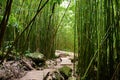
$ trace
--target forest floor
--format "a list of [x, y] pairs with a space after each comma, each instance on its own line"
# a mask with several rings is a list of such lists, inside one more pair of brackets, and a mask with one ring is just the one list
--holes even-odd
[[73, 68], [73, 64], [70, 62], [68, 58], [63, 58], [62, 62], [59, 63], [55, 66], [51, 66], [48, 68], [41, 70], [36, 70], [28, 71], [26, 75], [22, 78], [19, 80], [43, 80], [43, 79], [47, 74], [49, 72], [53, 72], [66, 65], [67, 66], [71, 68]]
[[[70, 52], [60, 51], [60, 50], [57, 50], [55, 54], [61, 56], [57, 58], [55, 60], [48, 60], [48, 61], [45, 61], [45, 64], [47, 65], [47, 67], [39, 67], [39, 69], [35, 69], [35, 68], [31, 67], [30, 62], [29, 61], [27, 61], [26, 60], [24, 61], [26, 66], [27, 65], [27, 67], [29, 67], [31, 69], [27, 71], [24, 71], [22, 72], [22, 71], [20, 72], [20, 70], [17, 69], [17, 70], [13, 69], [14, 66], [13, 65], [19, 65], [19, 62], [16, 64], [16, 61], [15, 64], [13, 64], [14, 62], [11, 62], [11, 63], [9, 62], [10, 64], [7, 64], [7, 66], [10, 66], [11, 67], [10, 69], [7, 68], [8, 70], [5, 71], [4, 72], [8, 72], [8, 71], [11, 71], [13, 75], [10, 76], [16, 75], [14, 78], [9, 78], [11, 73], [7, 74], [7, 75], [9, 75], [9, 77], [8, 78], [6, 78], [6, 80], [52, 80], [51, 76], [49, 79], [47, 79], [48, 78], [48, 76], [50, 76], [51, 73], [53, 75], [53, 74], [55, 71], [58, 71], [58, 69], [62, 68], [63, 66], [67, 66], [70, 67], [72, 69], [72, 74], [73, 74], [73, 63], [71, 62], [71, 58], [73, 59], [73, 53]], [[66, 56], [66, 53], [68, 54], [71, 54]], [[12, 66], [10, 66], [11, 64], [12, 63]], [[6, 65], [5, 65], [5, 68], [6, 68]], [[65, 80], [65, 79], [62, 79], [62, 80]], [[44, 78], [47, 77], [46, 79]], [[16, 74], [17, 72], [18, 74]], [[5, 74], [4, 76], [6, 76]], [[3, 80], [5, 80], [4, 78]], [[48, 75], [49, 72], [49, 75]], [[17, 67], [18, 68], [18, 66]], [[13, 68], [11, 69], [11, 68]], [[19, 76], [21, 76], [19, 77]], [[16, 68], [16, 67], [15, 67]], [[13, 70], [12, 70], [13, 69]], [[12, 71], [13, 71], [13, 72]], [[59, 72], [58, 72], [59, 73]], [[13, 73], [14, 73], [14, 74]], [[0, 75], [1, 75], [1, 74]], [[2, 74], [3, 75], [3, 74]], [[16, 77], [16, 78], [15, 78]], [[1, 78], [2, 79], [2, 78]]]

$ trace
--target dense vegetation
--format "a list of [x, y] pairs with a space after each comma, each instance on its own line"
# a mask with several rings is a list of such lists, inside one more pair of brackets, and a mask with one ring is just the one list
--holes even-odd
[[55, 57], [54, 53], [56, 49], [70, 51], [72, 51], [78, 54], [78, 63], [76, 68], [76, 72], [80, 78], [82, 80], [119, 80], [120, 78], [119, 76], [120, 72], [120, 0], [65, 0], [13, 0], [0, 0], [0, 52], [2, 56], [0, 60], [2, 64], [2, 62], [9, 56], [7, 55], [13, 55], [17, 57], [21, 57], [25, 55], [26, 53], [35, 52], [39, 52], [43, 54], [44, 54], [46, 59], [51, 59]]
[[120, 53], [120, 49], [119, 51], [120, 46], [119, 42], [120, 42], [120, 21], [119, 22], [120, 16], [120, 6], [119, 8], [120, 1], [116, 0], [96, 0], [92, 1], [92, 0], [87, 1], [89, 0], [80, 1], [78, 0], [76, 3], [76, 23], [78, 34], [78, 52], [79, 54], [78, 69], [80, 73], [79, 73], [82, 77], [82, 79], [93, 79], [91, 72], [90, 74], [92, 67], [96, 66], [97, 68], [97, 72], [96, 74], [97, 78], [95, 79], [100, 80], [111, 80], [116, 79], [116, 80], [120, 79], [115, 75], [120, 74], [119, 71]]

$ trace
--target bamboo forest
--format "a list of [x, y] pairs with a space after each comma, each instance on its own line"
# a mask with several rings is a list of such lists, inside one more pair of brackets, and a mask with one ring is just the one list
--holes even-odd
[[0, 0], [0, 80], [120, 80], [120, 0]]

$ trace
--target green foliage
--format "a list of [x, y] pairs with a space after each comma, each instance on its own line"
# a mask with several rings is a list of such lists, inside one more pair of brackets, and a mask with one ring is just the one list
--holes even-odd
[[15, 28], [20, 31], [24, 28], [19, 24], [19, 23], [17, 19], [14, 14], [11, 14], [9, 19], [8, 26], [8, 27]]
[[6, 5], [5, 4], [6, 0], [0, 0], [0, 6]]
[[[57, 49], [67, 50], [69, 51], [73, 51], [73, 39], [74, 39], [72, 27], [71, 25], [73, 25], [74, 21], [74, 13], [70, 11], [67, 12], [65, 17], [63, 21], [61, 27], [64, 29], [60, 29], [59, 33], [58, 34], [58, 38], [61, 34], [63, 35], [65, 39], [62, 39], [62, 35], [60, 38], [61, 43], [57, 43], [60, 41], [55, 42], [56, 36], [56, 34], [55, 36], [57, 30], [56, 26], [57, 26], [60, 19], [63, 15], [64, 14], [60, 14], [65, 12], [65, 8], [60, 7], [60, 4], [65, 0], [50, 0], [46, 7], [44, 8], [43, 9], [39, 16], [40, 17], [37, 17], [35, 22], [31, 25], [30, 25], [31, 27], [27, 30], [25, 32], [22, 36], [18, 41], [16, 45], [15, 44], [15, 48], [19, 51], [23, 50], [23, 54], [28, 48], [29, 50], [30, 48], [31, 52], [35, 52], [38, 47], [40, 49], [38, 50], [44, 54], [48, 54], [49, 57], [51, 55], [49, 54], [54, 54], [56, 47], [56, 42], [59, 46], [59, 44], [65, 44], [65, 45], [57, 47]], [[40, 1], [36, 0], [27, 0], [23, 1], [19, 0], [16, 2], [17, 1], [13, 1], [12, 9], [8, 24], [8, 27], [6, 31], [6, 36], [5, 40], [8, 41], [12, 41], [16, 38], [29, 22], [32, 18], [36, 12], [37, 10], [38, 5]], [[58, 4], [59, 5], [55, 5], [55, 10], [53, 14], [51, 9], [54, 7], [54, 3]], [[42, 6], [45, 1], [42, 1], [40, 6]], [[61, 10], [59, 14], [59, 9], [61, 9]], [[34, 28], [34, 29], [32, 28], [33, 26]], [[68, 27], [69, 25], [69, 29]], [[67, 16], [68, 15], [70, 16]], [[61, 33], [62, 32], [64, 33]], [[52, 56], [53, 58], [53, 55]]]
[[5, 51], [7, 51], [12, 45], [13, 41], [5, 41], [4, 45], [5, 47]]
[[8, 25], [12, 27], [16, 27], [17, 29], [18, 26], [16, 16], [15, 18], [14, 14], [11, 14], [10, 17]]
[[[53, 3], [58, 3], [60, 5], [62, 2], [62, 0], [53, 0]], [[52, 2], [52, 1], [51, 0], [51, 2]]]
[[1, 21], [3, 17], [3, 16], [0, 15], [0, 23]]
[[0, 58], [2, 55], [2, 51], [0, 51]]
[[[71, 3], [66, 13], [65, 12], [65, 16], [63, 20], [57, 33], [56, 44], [56, 48], [62, 50], [70, 51], [74, 51], [74, 27], [73, 29], [74, 25], [74, 15], [75, 17], [74, 10], [74, 6], [73, 2], [75, 1], [71, 1]], [[59, 18], [61, 18], [62, 17], [66, 8], [61, 6], [59, 8], [58, 6]]]
[[0, 16], [3, 15], [5, 6], [6, 4], [6, 0], [0, 0]]
[[[115, 65], [115, 56], [114, 55], [120, 54], [115, 52], [118, 51], [117, 46], [120, 44], [117, 41], [116, 48], [114, 42], [116, 42], [117, 39], [120, 39], [118, 36], [114, 36], [117, 35], [119, 35], [118, 30], [119, 32], [120, 28], [116, 27], [120, 24], [118, 23], [117, 23], [118, 25], [115, 25], [116, 21], [117, 14], [115, 13], [118, 11], [117, 8], [119, 3], [119, 1], [115, 0], [94, 0], [96, 1], [88, 0], [90, 1], [86, 0], [79, 1], [81, 0], [76, 0], [76, 11], [75, 15], [76, 19], [75, 20], [77, 29], [78, 37], [78, 57], [80, 58], [78, 61], [78, 71], [81, 78], [83, 78], [83, 80], [89, 79], [93, 79], [93, 77], [91, 75], [90, 71], [92, 67], [93, 66], [97, 66], [97, 74], [94, 74], [97, 76], [97, 80], [100, 80], [111, 79], [114, 73]], [[117, 5], [115, 4], [116, 2], [117, 4]], [[115, 47], [116, 51], [114, 49]], [[115, 7], [116, 5], [117, 7]], [[115, 30], [116, 28], [116, 32]], [[97, 62], [96, 60], [97, 58]], [[95, 61], [95, 65], [94, 63]], [[103, 69], [104, 67], [104, 71]]]
[[0, 4], [2, 4], [2, 3], [6, 1], [4, 0], [5, 1], [1, 0], [0, 0]]
[[62, 0], [56, 0], [59, 5], [61, 4]]

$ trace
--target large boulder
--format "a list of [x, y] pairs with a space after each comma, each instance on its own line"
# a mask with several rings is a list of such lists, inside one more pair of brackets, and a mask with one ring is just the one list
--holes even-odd
[[42, 53], [34, 52], [35, 53], [30, 53], [25, 55], [30, 58], [34, 61], [36, 65], [41, 66], [45, 64], [45, 59], [43, 54]]

